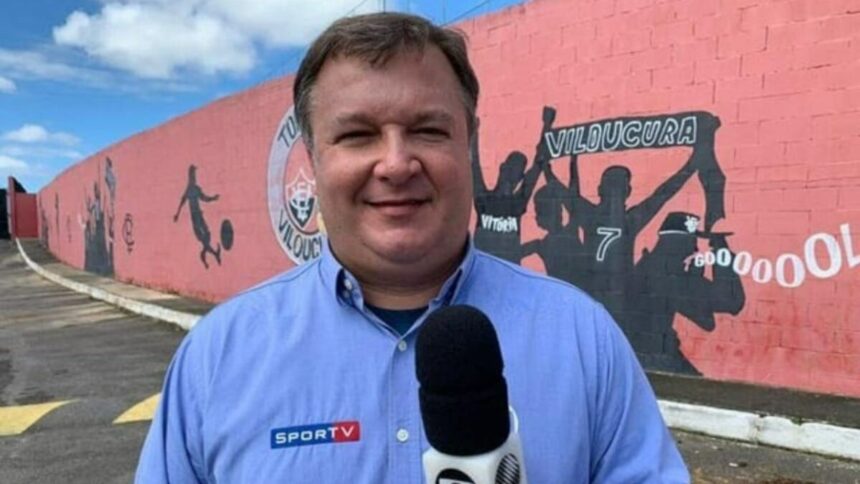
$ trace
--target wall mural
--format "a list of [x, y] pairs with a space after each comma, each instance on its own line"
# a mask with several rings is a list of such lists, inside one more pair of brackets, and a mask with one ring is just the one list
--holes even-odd
[[51, 230], [50, 226], [48, 224], [48, 219], [43, 206], [40, 199], [39, 207], [39, 211], [40, 225], [42, 229], [40, 232], [40, 240], [44, 247], [50, 247], [50, 238], [49, 234]]
[[[739, 314], [746, 300], [739, 275], [732, 268], [735, 256], [728, 244], [729, 233], [711, 232], [715, 222], [725, 217], [724, 200], [725, 178], [714, 153], [714, 139], [720, 120], [708, 112], [690, 112], [656, 116], [608, 119], [553, 129], [556, 112], [551, 106], [543, 108], [543, 125], [530, 168], [525, 154], [514, 150], [500, 166], [495, 188], [486, 188], [478, 154], [476, 139], [472, 149], [476, 216], [475, 241], [476, 247], [515, 263], [534, 253], [540, 257], [548, 274], [576, 285], [604, 304], [621, 326], [646, 368], [692, 374], [700, 374], [680, 351], [680, 341], [672, 325], [675, 315], [681, 314], [706, 331], [714, 330], [717, 313]], [[580, 156], [633, 149], [693, 148], [688, 161], [639, 204], [628, 206], [633, 176], [629, 166], [618, 165], [607, 168], [600, 177], [597, 202], [582, 196], [579, 174]], [[634, 249], [637, 236], [694, 175], [698, 176], [705, 199], [704, 230], [699, 230], [701, 215], [673, 211], [662, 221], [656, 245], [635, 261]], [[536, 223], [547, 233], [543, 238], [521, 243], [522, 218], [541, 173], [546, 182], [534, 195]], [[695, 264], [698, 238], [706, 239], [719, 263], [706, 275], [703, 264]], [[566, 184], [553, 173], [552, 160], [568, 158], [570, 178]]]
[[186, 188], [180, 200], [179, 205], [173, 219], [175, 224], [178, 220], [184, 204], [188, 203], [191, 222], [195, 236], [202, 246], [199, 257], [205, 268], [209, 269], [206, 254], [211, 254], [220, 267], [221, 259], [222, 249], [229, 251], [232, 246], [234, 234], [232, 224], [229, 219], [223, 220], [220, 229], [220, 240], [216, 249], [212, 247], [210, 231], [201, 207], [201, 202], [209, 203], [219, 200], [219, 195], [206, 195], [197, 182], [197, 167], [193, 164], [188, 167], [188, 180]]
[[55, 217], [55, 229], [56, 239], [59, 244], [61, 231], [60, 228], [60, 222], [59, 193], [55, 193], [54, 201]]
[[282, 249], [294, 263], [300, 264], [318, 257], [322, 250], [323, 236], [318, 217], [319, 205], [316, 195], [316, 186], [313, 174], [313, 169], [302, 139], [294, 107], [290, 107], [282, 118], [276, 130], [271, 144], [267, 174], [268, 207], [271, 225]]
[[[85, 253], [84, 262], [84, 270], [106, 276], [114, 276], [114, 216], [117, 181], [113, 169], [113, 164], [110, 158], [106, 158], [105, 174], [103, 181], [101, 176], [101, 164], [99, 164], [99, 176], [93, 184], [92, 198], [89, 193], [85, 193], [87, 218], [83, 224]], [[108, 193], [103, 195], [101, 188], [102, 180], [108, 188]]]
[[130, 255], [132, 253], [134, 245], [133, 226], [134, 226], [132, 214], [126, 212], [123, 224], [123, 240], [126, 245], [127, 251]]

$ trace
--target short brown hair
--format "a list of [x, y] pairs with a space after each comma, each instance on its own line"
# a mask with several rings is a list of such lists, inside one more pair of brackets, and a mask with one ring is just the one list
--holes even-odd
[[468, 60], [465, 36], [461, 31], [437, 26], [422, 17], [403, 13], [383, 12], [343, 18], [333, 23], [312, 43], [300, 65], [293, 83], [293, 96], [297, 120], [307, 147], [312, 150], [312, 135], [310, 121], [310, 104], [313, 87], [326, 60], [338, 56], [358, 58], [375, 67], [382, 67], [396, 54], [405, 49], [423, 51], [428, 44], [439, 48], [447, 58], [460, 84], [470, 137], [474, 134], [479, 85], [477, 78]]

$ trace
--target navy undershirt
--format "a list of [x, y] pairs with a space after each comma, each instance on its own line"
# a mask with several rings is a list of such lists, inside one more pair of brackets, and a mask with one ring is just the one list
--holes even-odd
[[427, 308], [426, 306], [421, 308], [400, 310], [395, 310], [380, 308], [367, 304], [367, 308], [369, 309], [387, 324], [401, 335], [405, 334], [419, 318], [423, 315]]

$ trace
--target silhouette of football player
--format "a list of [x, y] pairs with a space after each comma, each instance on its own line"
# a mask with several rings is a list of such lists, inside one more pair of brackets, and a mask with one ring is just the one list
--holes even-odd
[[645, 250], [636, 266], [629, 296], [631, 303], [618, 320], [644, 367], [654, 370], [693, 374], [701, 374], [681, 352], [679, 337], [672, 325], [676, 314], [681, 314], [704, 330], [711, 331], [715, 328], [715, 313], [738, 314], [745, 305], [745, 293], [739, 276], [731, 267], [735, 255], [730, 252], [725, 265], [713, 264], [712, 280], [704, 277], [704, 267], [697, 267], [689, 260], [697, 250], [697, 238], [708, 238], [712, 250], [716, 253], [722, 249], [729, 251], [725, 233], [706, 233], [698, 231], [699, 216], [684, 212], [672, 212], [666, 217], [658, 233], [658, 241], [652, 251]]
[[183, 194], [176, 212], [173, 218], [174, 222], [177, 222], [180, 213], [185, 203], [188, 202], [191, 220], [195, 236], [202, 245], [202, 249], [200, 253], [200, 259], [206, 269], [210, 268], [205, 258], [207, 253], [212, 254], [219, 266], [221, 263], [220, 256], [221, 250], [221, 246], [219, 242], [217, 249], [213, 249], [211, 245], [211, 234], [203, 215], [200, 202], [211, 202], [219, 200], [219, 194], [210, 196], [205, 194], [197, 183], [196, 176], [196, 166], [192, 164], [188, 170], [188, 183], [185, 191]]
[[541, 171], [541, 166], [550, 160], [550, 155], [545, 146], [543, 133], [550, 128], [555, 116], [553, 108], [545, 107], [543, 113], [543, 128], [532, 166], [526, 172], [527, 156], [519, 151], [512, 151], [500, 166], [496, 185], [492, 190], [488, 189], [484, 180], [478, 152], [478, 133], [473, 138], [471, 151], [473, 178], [474, 201], [477, 217], [474, 238], [476, 247], [499, 257], [518, 264], [523, 256], [521, 244], [521, 222]]

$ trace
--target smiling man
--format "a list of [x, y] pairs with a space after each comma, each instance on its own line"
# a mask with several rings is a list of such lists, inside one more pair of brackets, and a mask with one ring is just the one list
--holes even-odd
[[450, 304], [467, 304], [482, 309], [494, 323], [505, 360], [509, 399], [519, 419], [529, 481], [542, 484], [590, 482], [687, 482], [687, 471], [660, 416], [654, 395], [629, 345], [606, 311], [574, 286], [530, 272], [474, 249], [467, 232], [473, 198], [469, 146], [475, 134], [478, 87], [461, 35], [410, 15], [382, 13], [339, 20], [312, 44], [295, 78], [295, 108], [313, 164], [328, 241], [321, 257], [240, 294], [211, 311], [185, 338], [168, 370], [161, 401], [139, 462], [137, 482], [423, 483], [422, 454], [429, 447], [422, 428], [415, 371], [414, 339], [430, 312]]

